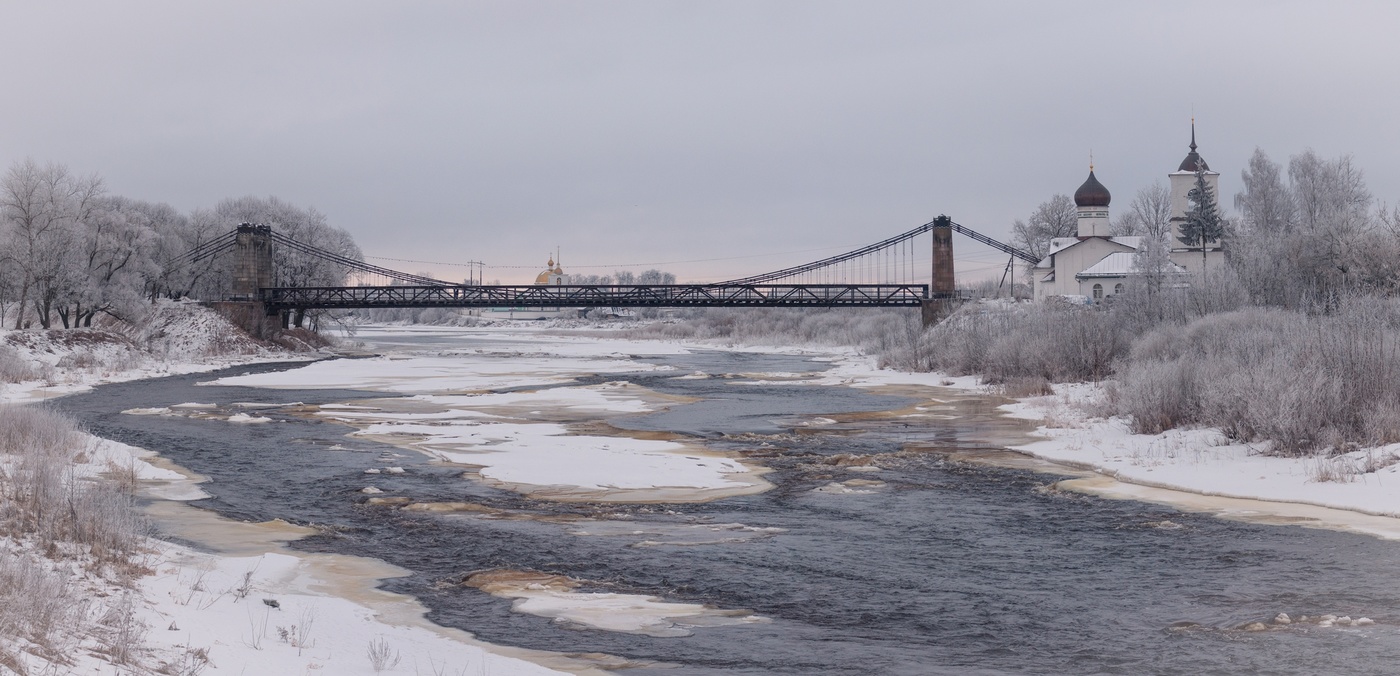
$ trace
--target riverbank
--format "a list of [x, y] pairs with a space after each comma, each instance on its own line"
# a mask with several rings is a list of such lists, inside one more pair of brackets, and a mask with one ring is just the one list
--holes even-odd
[[[1127, 417], [1101, 415], [1103, 398], [1112, 396], [1112, 383], [1055, 384], [1053, 394], [1014, 398], [999, 407], [1009, 417], [1026, 420], [1037, 427], [1030, 433], [1040, 440], [1007, 447], [1051, 464], [1045, 471], [1055, 471], [1054, 466], [1092, 473], [1094, 477], [1062, 481], [1059, 487], [1111, 498], [1138, 500], [1259, 523], [1291, 524], [1361, 533], [1387, 539], [1400, 539], [1400, 444], [1356, 451], [1332, 457], [1275, 457], [1250, 444], [1232, 443], [1217, 429], [1173, 429], [1157, 435], [1133, 434]], [[979, 384], [976, 376], [950, 377], [936, 373], [905, 373], [878, 369], [874, 357], [840, 353], [825, 382], [861, 387], [914, 386], [979, 392], [998, 397], [995, 387]]]
[[0, 330], [0, 403], [28, 403], [86, 391], [97, 385], [190, 373], [207, 372], [231, 366], [281, 361], [310, 361], [331, 355], [302, 344], [296, 351], [255, 340], [215, 312], [195, 302], [163, 300], [152, 307], [146, 318], [138, 326], [111, 322], [99, 329]]

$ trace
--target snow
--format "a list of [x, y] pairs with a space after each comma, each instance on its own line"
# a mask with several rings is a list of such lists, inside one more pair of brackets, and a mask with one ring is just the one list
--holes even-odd
[[566, 355], [511, 355], [509, 361], [479, 357], [503, 355], [488, 351], [464, 351], [437, 355], [393, 356], [365, 359], [316, 362], [303, 368], [288, 371], [221, 378], [210, 384], [288, 389], [358, 389], [410, 393], [449, 393], [486, 390], [509, 387], [540, 386], [567, 382], [580, 375], [655, 370], [659, 367], [625, 358], [584, 357], [570, 358]]
[[666, 602], [652, 596], [606, 592], [579, 592], [580, 581], [554, 575], [504, 570], [479, 573], [468, 579], [467, 584], [497, 596], [514, 599], [514, 611], [607, 631], [643, 634], [658, 637], [674, 637], [691, 635], [693, 627], [768, 622], [766, 618], [745, 611], [721, 610], [698, 604]]
[[564, 425], [548, 423], [479, 422], [465, 419], [421, 424], [406, 422], [371, 423], [355, 434], [387, 441], [408, 436], [416, 438], [407, 444], [446, 461], [479, 467], [478, 473], [492, 483], [542, 497], [603, 499], [610, 501], [646, 500], [635, 493], [663, 489], [690, 491], [705, 499], [747, 492], [768, 486], [750, 478], [753, 470], [734, 460], [677, 442], [571, 434]]
[[[447, 673], [490, 673], [528, 675], [556, 674], [561, 672], [515, 658], [496, 654], [418, 623], [402, 624], [386, 620], [372, 603], [361, 603], [324, 592], [331, 583], [325, 574], [332, 562], [312, 557], [274, 551], [253, 556], [224, 556], [202, 553], [171, 544], [160, 545], [156, 574], [143, 578], [137, 587], [147, 601], [138, 615], [150, 629], [146, 638], [152, 649], [180, 656], [200, 651], [214, 668], [212, 672], [262, 674], [316, 673], [358, 675], [376, 674], [366, 653], [371, 641], [382, 640], [402, 659], [399, 670], [426, 673], [445, 666]], [[413, 601], [361, 590], [362, 596], [382, 596], [384, 601], [407, 605]]]

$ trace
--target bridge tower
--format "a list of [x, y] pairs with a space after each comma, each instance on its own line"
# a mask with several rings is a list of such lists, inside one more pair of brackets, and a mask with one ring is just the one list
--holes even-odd
[[231, 301], [261, 301], [260, 289], [273, 287], [273, 254], [271, 226], [246, 223], [240, 223], [236, 230], [232, 276]]
[[922, 320], [925, 327], [935, 324], [950, 312], [955, 292], [952, 235], [952, 220], [944, 214], [934, 219], [934, 226], [931, 231], [932, 239], [932, 270], [928, 297], [922, 301]]

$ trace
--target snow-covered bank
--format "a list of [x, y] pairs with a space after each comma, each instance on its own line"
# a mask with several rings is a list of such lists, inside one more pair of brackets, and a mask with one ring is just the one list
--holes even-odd
[[1360, 450], [1333, 457], [1277, 457], [1262, 454], [1260, 448], [1232, 442], [1216, 429], [1172, 429], [1157, 435], [1133, 434], [1125, 417], [1102, 418], [1094, 414], [1096, 400], [1105, 394], [1101, 385], [1057, 385], [1058, 394], [1025, 399], [1004, 407], [1010, 415], [1044, 423], [1036, 432], [1044, 439], [1014, 449], [1046, 460], [1087, 468], [1118, 481], [1147, 487], [1250, 502], [1246, 504], [1204, 501], [1190, 496], [1173, 501], [1164, 491], [1118, 490], [1098, 482], [1068, 483], [1104, 494], [1178, 504], [1184, 507], [1220, 511], [1239, 518], [1294, 518], [1305, 525], [1321, 525], [1400, 539], [1400, 445]]
[[288, 351], [254, 340], [214, 311], [192, 302], [160, 301], [137, 326], [113, 322], [101, 329], [0, 330], [0, 364], [15, 364], [15, 370], [0, 378], [0, 402], [25, 403], [86, 391], [95, 385], [215, 370], [235, 365], [276, 361], [310, 360], [322, 354]]
[[[213, 672], [277, 674], [303, 673], [378, 674], [381, 670], [419, 673], [537, 675], [568, 673], [599, 673], [598, 664], [547, 653], [494, 646], [476, 641], [467, 633], [441, 628], [423, 619], [425, 609], [412, 598], [376, 589], [377, 580], [403, 575], [407, 572], [374, 560], [339, 555], [309, 554], [286, 549], [281, 543], [309, 534], [310, 530], [281, 523], [251, 524], [232, 522], [202, 510], [164, 502], [156, 515], [169, 534], [218, 548], [211, 553], [163, 542], [156, 544], [152, 566], [157, 572], [138, 583], [145, 602], [138, 616], [149, 629], [146, 641], [153, 655], [206, 657]], [[370, 654], [378, 648], [382, 661]]]
[[172, 537], [207, 549], [147, 538], [131, 566], [140, 572], [127, 584], [114, 579], [104, 568], [44, 556], [38, 542], [0, 535], [0, 546], [12, 567], [17, 558], [49, 571], [65, 598], [82, 605], [68, 625], [46, 630], [50, 646], [0, 635], [0, 674], [67, 673], [106, 673], [116, 663], [127, 673], [299, 673], [378, 674], [371, 650], [380, 649], [384, 664], [419, 673], [537, 675], [567, 673], [598, 674], [600, 662], [482, 644], [463, 632], [445, 629], [423, 619], [426, 610], [412, 598], [377, 590], [377, 580], [407, 574], [382, 562], [356, 557], [295, 552], [283, 545], [314, 531], [278, 522], [258, 524], [238, 523], [181, 503], [208, 496], [197, 485], [202, 479], [169, 465], [153, 454], [132, 446], [88, 436], [70, 471], [75, 480], [118, 472], [152, 503], [146, 513], [163, 537]]
[[[1156, 435], [1132, 434], [1128, 420], [1121, 416], [1106, 418], [1096, 414], [1110, 384], [1055, 384], [1056, 394], [1011, 400], [1000, 407], [1008, 416], [1034, 422], [1039, 440], [1009, 448], [1054, 464], [1036, 469], [1055, 471], [1054, 465], [1093, 472], [1097, 477], [1064, 481], [1060, 486], [1110, 497], [1141, 500], [1264, 523], [1287, 523], [1353, 531], [1400, 540], [1400, 444], [1356, 451], [1333, 457], [1276, 457], [1262, 454], [1259, 447], [1231, 442], [1216, 429], [1175, 429]], [[910, 386], [952, 389], [998, 396], [993, 388], [980, 384], [975, 376], [951, 377], [936, 373], [911, 373], [877, 369], [874, 358], [847, 353], [833, 356], [836, 361], [822, 382], [857, 387]]]

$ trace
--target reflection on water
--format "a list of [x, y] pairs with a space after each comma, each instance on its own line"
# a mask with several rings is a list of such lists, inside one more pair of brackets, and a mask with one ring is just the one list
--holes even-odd
[[[1234, 674], [1389, 673], [1400, 656], [1400, 558], [1396, 544], [1330, 531], [1242, 524], [1140, 503], [1105, 500], [1046, 488], [1056, 477], [1024, 471], [957, 464], [915, 448], [975, 451], [1012, 432], [976, 399], [950, 402], [952, 420], [841, 415], [909, 407], [916, 400], [810, 385], [750, 385], [721, 377], [685, 378], [689, 373], [802, 373], [823, 367], [800, 357], [716, 352], [643, 358], [677, 367], [674, 371], [606, 377], [701, 400], [653, 414], [616, 417], [609, 422], [625, 429], [682, 433], [771, 466], [772, 491], [699, 505], [589, 505], [537, 501], [461, 478], [461, 470], [432, 464], [419, 455], [346, 435], [351, 429], [270, 408], [256, 411], [273, 422], [240, 426], [217, 418], [236, 402], [321, 404], [383, 397], [380, 393], [193, 386], [210, 375], [111, 385], [52, 403], [81, 417], [99, 435], [148, 448], [213, 479], [204, 506], [246, 521], [280, 518], [319, 529], [294, 547], [377, 557], [415, 572], [384, 586], [422, 598], [439, 623], [467, 629], [487, 641], [565, 652], [601, 652], [675, 667], [629, 670], [629, 674], [970, 674], [987, 673]], [[568, 580], [570, 592], [634, 594], [751, 613], [769, 621], [697, 627], [680, 637], [609, 631], [512, 610], [512, 601], [461, 583], [486, 570], [529, 571]], [[1373, 618], [1376, 625], [1324, 627], [1315, 622], [1271, 623], [1277, 614]], [[183, 402], [213, 402], [201, 416], [133, 416], [120, 410], [167, 407]], [[366, 469], [390, 463], [405, 471], [372, 476], [383, 495], [365, 496]]]

